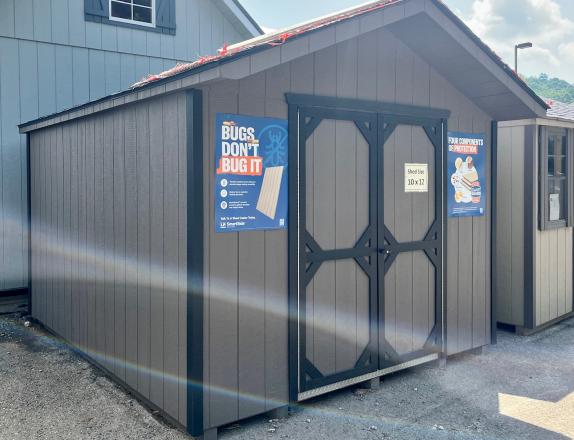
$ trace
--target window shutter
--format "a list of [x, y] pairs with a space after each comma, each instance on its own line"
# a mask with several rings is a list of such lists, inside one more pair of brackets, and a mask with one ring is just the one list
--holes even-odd
[[100, 22], [104, 19], [109, 19], [109, 0], [84, 0], [85, 6], [85, 14], [86, 20]]
[[175, 0], [156, 0], [156, 28], [164, 33], [168, 34], [175, 35], [176, 27]]

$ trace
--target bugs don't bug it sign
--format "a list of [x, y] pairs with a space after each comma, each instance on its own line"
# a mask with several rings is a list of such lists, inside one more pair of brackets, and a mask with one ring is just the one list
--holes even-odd
[[428, 164], [410, 164], [406, 163], [405, 166], [405, 193], [428, 193]]

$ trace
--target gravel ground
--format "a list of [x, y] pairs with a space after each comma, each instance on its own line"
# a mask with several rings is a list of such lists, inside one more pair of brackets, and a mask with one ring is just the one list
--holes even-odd
[[[398, 439], [402, 440], [425, 439], [558, 439], [567, 437], [499, 414], [499, 393], [558, 403], [574, 392], [574, 318], [535, 336], [519, 337], [501, 331], [498, 346], [486, 348], [484, 355], [463, 355], [449, 360], [447, 370], [428, 365], [386, 377], [380, 389], [375, 391], [347, 389], [306, 403], [298, 408], [286, 419], [276, 420], [260, 417], [222, 429], [221, 438], [225, 440], [278, 439]], [[37, 328], [26, 329], [15, 315], [2, 315], [0, 319], [0, 439], [185, 439], [189, 437], [152, 414], [102, 374], [58, 341]], [[574, 398], [565, 418], [574, 425]]]

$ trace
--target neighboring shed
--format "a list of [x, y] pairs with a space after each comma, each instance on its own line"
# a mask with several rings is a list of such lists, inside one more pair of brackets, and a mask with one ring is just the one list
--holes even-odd
[[573, 258], [573, 175], [574, 166], [573, 157], [574, 105], [548, 101], [552, 107], [546, 117], [498, 123], [498, 166], [501, 171], [498, 175], [497, 239], [496, 254], [497, 267], [496, 288], [498, 322], [516, 327], [518, 333], [529, 333], [564, 319], [572, 315], [574, 303]]
[[[544, 116], [547, 106], [442, 3], [434, 0], [375, 1], [372, 3], [221, 50], [219, 54], [163, 74], [133, 90], [20, 126], [29, 139], [31, 180], [31, 279], [33, 316], [86, 353], [124, 383], [196, 435], [213, 436], [221, 426], [405, 368], [483, 346], [491, 343], [491, 252], [494, 178], [492, 129], [498, 121]], [[447, 218], [447, 147], [449, 130], [483, 137], [484, 174], [480, 176], [485, 207], [477, 217]], [[259, 202], [244, 198], [258, 184], [265, 188]], [[249, 151], [256, 147], [264, 153], [235, 158], [231, 148]], [[253, 212], [257, 222], [240, 212], [251, 204], [266, 215]], [[238, 136], [244, 144], [224, 144], [228, 135]], [[464, 163], [467, 177], [474, 173], [473, 160]], [[227, 169], [235, 167], [235, 177], [226, 179]]]

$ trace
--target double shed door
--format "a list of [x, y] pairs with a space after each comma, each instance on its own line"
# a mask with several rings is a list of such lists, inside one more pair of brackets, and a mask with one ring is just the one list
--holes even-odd
[[[435, 358], [442, 351], [443, 337], [442, 313], [443, 245], [442, 171], [443, 135], [446, 130], [446, 119], [416, 115], [416, 108], [399, 107], [402, 114], [369, 110], [355, 110], [326, 98], [328, 105], [294, 105], [292, 97], [290, 102], [291, 146], [291, 170], [297, 169], [298, 173], [290, 173], [291, 211], [290, 217], [291, 287], [290, 291], [293, 317], [290, 334], [291, 356], [291, 400], [299, 401], [406, 366]], [[428, 192], [405, 193], [405, 164], [428, 164]], [[414, 115], [404, 115], [413, 109]]]

